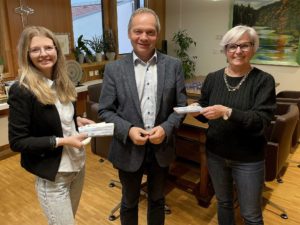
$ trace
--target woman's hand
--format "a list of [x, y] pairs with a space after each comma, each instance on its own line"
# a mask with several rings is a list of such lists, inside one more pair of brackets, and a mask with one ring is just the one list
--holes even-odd
[[66, 145], [71, 146], [75, 148], [79, 149], [83, 147], [83, 145], [82, 141], [88, 137], [86, 133], [80, 133], [82, 134], [78, 134], [67, 137], [59, 138], [57, 140], [57, 147]]
[[[194, 117], [196, 117], [200, 115], [202, 113], [198, 112], [195, 112], [191, 113], [187, 113], [190, 115]], [[199, 106], [199, 103], [195, 103], [197, 102], [193, 103], [187, 106]]]
[[95, 122], [86, 118], [80, 117], [79, 116], [75, 119], [77, 119], [77, 123], [78, 127], [79, 127], [89, 124], [94, 124]]
[[224, 116], [229, 110], [231, 109], [227, 107], [222, 105], [212, 105], [214, 106], [210, 106], [203, 108], [203, 110], [201, 112], [202, 115], [206, 117], [206, 118], [210, 120], [217, 119]]

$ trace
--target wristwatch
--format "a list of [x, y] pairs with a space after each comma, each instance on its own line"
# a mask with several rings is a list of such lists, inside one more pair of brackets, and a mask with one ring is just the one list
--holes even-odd
[[224, 120], [228, 120], [231, 115], [232, 111], [232, 109], [231, 108], [227, 108], [229, 109], [224, 113], [223, 118]]

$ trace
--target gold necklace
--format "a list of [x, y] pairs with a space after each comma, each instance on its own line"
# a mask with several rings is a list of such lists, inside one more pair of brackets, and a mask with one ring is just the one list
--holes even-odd
[[226, 73], [226, 68], [224, 71], [224, 76], [223, 74], [224, 81], [226, 85], [228, 91], [231, 92], [237, 91], [246, 79], [248, 75], [249, 75], [253, 68], [251, 66], [251, 69], [247, 72], [236, 86], [233, 86], [229, 85], [228, 80], [227, 82], [227, 77], [228, 75]]

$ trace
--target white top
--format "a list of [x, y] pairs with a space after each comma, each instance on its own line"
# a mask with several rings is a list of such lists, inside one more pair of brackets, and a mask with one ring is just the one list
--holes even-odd
[[[84, 148], [78, 149], [70, 146], [64, 145], [63, 148], [62, 156], [58, 172], [72, 172], [79, 171], [84, 167], [85, 161], [85, 150]], [[68, 104], [62, 104], [58, 99], [55, 104], [56, 107], [58, 111], [61, 122], [63, 132], [63, 136], [66, 137], [78, 134], [76, 130], [74, 119], [73, 120], [75, 111], [72, 102], [66, 103]], [[48, 84], [53, 87], [53, 81], [48, 79], [47, 80]]]
[[155, 53], [148, 62], [144, 62], [138, 58], [136, 54], [133, 51], [133, 56], [135, 75], [136, 83], [138, 91], [139, 98], [142, 115], [145, 129], [148, 130], [152, 129], [154, 126], [156, 114], [157, 90], [157, 54]]

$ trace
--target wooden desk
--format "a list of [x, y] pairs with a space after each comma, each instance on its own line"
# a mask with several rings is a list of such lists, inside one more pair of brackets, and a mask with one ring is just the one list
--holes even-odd
[[[197, 199], [200, 206], [207, 207], [210, 205], [210, 201], [214, 194], [214, 192], [211, 181], [209, 177], [207, 165], [206, 152], [205, 154], [206, 129], [208, 128], [207, 124], [204, 124], [192, 117], [187, 115], [181, 127], [177, 130], [176, 145], [176, 152], [178, 159], [182, 158], [186, 160], [186, 166], [182, 165], [182, 162], [178, 167], [178, 161], [171, 166], [170, 173], [171, 174], [170, 179], [174, 182], [176, 186], [183, 190], [188, 192], [194, 194]], [[198, 179], [194, 181], [189, 180], [183, 177], [191, 168], [192, 163], [194, 166], [194, 171], [196, 168]]]

